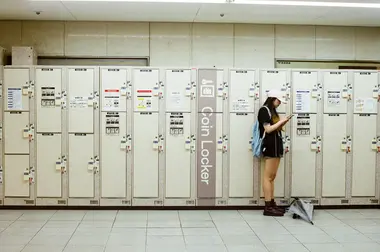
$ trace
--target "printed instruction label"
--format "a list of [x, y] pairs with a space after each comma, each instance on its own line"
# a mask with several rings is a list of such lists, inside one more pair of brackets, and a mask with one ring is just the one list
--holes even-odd
[[41, 107], [46, 108], [51, 108], [56, 106], [55, 87], [41, 87]]
[[88, 97], [72, 97], [70, 100], [70, 107], [73, 108], [87, 108], [88, 106], [88, 99], [89, 101]]
[[298, 90], [296, 91], [295, 104], [295, 111], [298, 113], [305, 113], [310, 112], [311, 102], [311, 94], [309, 90]]
[[111, 110], [118, 109], [120, 106], [120, 99], [121, 93], [119, 89], [106, 89], [104, 90], [103, 91], [103, 110]]
[[153, 98], [152, 90], [137, 90], [137, 109], [142, 110], [150, 110], [152, 107], [152, 96]]
[[341, 96], [341, 92], [339, 91], [328, 91], [327, 94], [327, 105], [331, 107], [338, 106], [340, 106]]
[[233, 100], [232, 103], [232, 107], [233, 111], [244, 112], [249, 112], [250, 108], [250, 105], [248, 101], [242, 98], [238, 98], [240, 99]]
[[21, 110], [22, 108], [22, 88], [8, 88], [7, 93], [7, 109], [12, 110]]
[[175, 106], [176, 107], [180, 107], [181, 103], [181, 99], [182, 95], [180, 91], [172, 91], [170, 94], [169, 98], [170, 100], [171, 105]]
[[372, 98], [365, 98], [367, 99], [361, 98], [357, 98], [359, 99], [355, 99], [355, 112], [365, 112], [369, 113], [371, 112], [375, 112], [375, 108], [377, 104], [377, 102]]

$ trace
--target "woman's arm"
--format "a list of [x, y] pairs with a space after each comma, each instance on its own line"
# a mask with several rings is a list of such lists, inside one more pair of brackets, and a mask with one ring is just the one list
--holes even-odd
[[285, 117], [287, 118], [282, 119], [275, 124], [273, 125], [268, 124], [270, 123], [264, 124], [265, 133], [266, 132], [268, 134], [272, 132], [277, 130], [279, 128], [285, 124], [289, 121], [289, 118]]

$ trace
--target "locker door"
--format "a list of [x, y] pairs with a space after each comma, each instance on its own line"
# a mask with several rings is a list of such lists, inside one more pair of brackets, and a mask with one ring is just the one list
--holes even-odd
[[5, 112], [4, 115], [4, 154], [29, 154], [29, 112]]
[[324, 102], [324, 113], [347, 113], [347, 108], [348, 86], [348, 77], [347, 72], [324, 72], [323, 75]]
[[36, 179], [37, 191], [37, 197], [56, 197], [58, 198], [62, 196], [62, 192], [61, 167], [60, 163], [62, 154], [61, 153], [61, 134], [42, 133], [44, 134], [37, 134], [37, 164], [36, 171], [37, 175]]
[[138, 198], [157, 198], [159, 195], [158, 189], [159, 184], [158, 169], [158, 152], [157, 145], [153, 141], [157, 141], [158, 133], [158, 113], [134, 113], [133, 132], [132, 139], [133, 137], [133, 197]]
[[376, 145], [373, 149], [371, 148], [372, 142], [376, 137], [376, 115], [359, 115], [355, 114], [354, 117], [353, 148], [352, 150], [353, 160], [352, 194], [353, 197], [374, 197], [376, 192], [376, 184], [375, 186], [376, 178]]
[[[275, 187], [274, 196], [277, 198], [283, 198], [285, 195], [285, 167], [283, 158], [281, 158], [281, 159], [277, 174], [275, 181]], [[265, 163], [263, 159], [261, 162], [261, 185], [260, 183], [261, 191], [261, 197], [264, 197], [264, 193], [262, 188], [263, 182], [263, 178]]]
[[191, 164], [190, 141], [191, 135], [190, 128], [191, 126], [190, 121], [190, 113], [166, 113], [166, 145], [165, 149], [166, 153], [166, 180], [165, 178], [166, 186], [165, 198], [190, 198], [191, 186], [190, 184], [191, 180]]
[[89, 165], [89, 162], [93, 160], [94, 154], [94, 136], [91, 134], [69, 134], [69, 155], [68, 159], [69, 163], [69, 198], [90, 198], [94, 197], [94, 175], [93, 166]]
[[332, 114], [324, 114], [322, 143], [323, 163], [322, 194], [323, 197], [345, 197], [346, 168], [346, 151], [343, 149], [342, 142], [346, 137], [346, 115]]
[[158, 95], [160, 86], [159, 81], [159, 69], [134, 69], [132, 78], [133, 78], [132, 82], [134, 98], [134, 112], [142, 111], [141, 112], [147, 111], [154, 112], [158, 112], [159, 107], [158, 106]]
[[28, 171], [30, 166], [29, 163], [29, 155], [4, 155], [4, 171], [5, 197], [29, 197], [29, 180]]
[[126, 197], [126, 182], [127, 176], [126, 172], [127, 168], [126, 151], [121, 145], [121, 141], [126, 138], [126, 126], [127, 120], [125, 111], [121, 113], [117, 112], [102, 112], [101, 141], [101, 154], [100, 158], [101, 176], [101, 195], [105, 198], [122, 198]]
[[317, 97], [318, 85], [318, 72], [306, 71], [293, 71], [292, 74], [293, 101], [293, 113], [317, 113], [317, 101], [318, 95]]
[[[216, 151], [215, 149], [216, 155], [216, 167], [215, 165], [216, 171], [216, 197], [219, 198], [223, 196], [223, 153], [222, 148], [217, 147]], [[220, 114], [216, 114], [216, 137], [217, 137], [216, 141], [223, 138], [223, 114], [219, 113]], [[225, 146], [228, 146], [227, 142]]]
[[355, 72], [354, 75], [353, 97], [354, 101], [354, 113], [370, 113], [377, 114], [378, 82], [378, 72]]
[[59, 97], [61, 97], [62, 83], [62, 69], [37, 68], [36, 71], [36, 81], [35, 88], [36, 86], [37, 110], [37, 132], [61, 132], [61, 106]]
[[121, 111], [126, 112], [127, 107], [126, 103], [127, 103], [126, 95], [127, 83], [127, 69], [119, 69], [107, 68], [105, 69], [101, 69], [101, 88], [102, 96], [101, 105], [102, 111]]
[[254, 114], [240, 113], [230, 113], [229, 154], [229, 197], [235, 197], [239, 198], [248, 197], [246, 198], [253, 197], [253, 157], [249, 142], [252, 137], [252, 126], [254, 122]]
[[316, 162], [316, 151], [311, 149], [311, 144], [314, 139], [315, 141], [316, 135], [317, 120], [315, 114], [298, 114], [292, 118], [292, 143], [291, 147], [292, 151], [292, 182], [291, 197], [315, 197]]
[[166, 81], [165, 88], [166, 88], [165, 92], [167, 96], [166, 101], [166, 112], [191, 112], [191, 89], [192, 85], [191, 80], [191, 71], [186, 69], [187, 70], [166, 70]]
[[5, 88], [4, 92], [5, 96], [4, 103], [4, 111], [29, 111], [29, 100], [28, 89], [30, 82], [29, 69], [16, 69], [10, 68], [8, 69], [4, 69], [4, 88]]
[[[263, 104], [267, 98], [267, 92], [273, 89], [279, 90], [283, 92], [285, 96], [286, 95], [287, 89], [287, 76], [286, 71], [280, 71], [277, 70], [273, 71], [261, 71], [260, 76], [261, 81], [260, 85], [261, 89], [260, 96], [261, 94], [261, 104]], [[285, 113], [286, 109], [288, 105], [283, 104], [277, 109], [278, 113]]]
[[198, 72], [197, 95], [198, 99], [198, 112], [204, 112], [203, 109], [206, 108], [212, 108], [212, 111], [218, 113], [223, 113], [224, 89], [224, 74], [223, 70], [211, 69], [199, 69]]
[[94, 69], [69, 69], [68, 73], [69, 77], [68, 79], [69, 101], [68, 119], [69, 121], [69, 133], [93, 133], [93, 117], [94, 115], [92, 103], [94, 88]]
[[254, 113], [254, 99], [255, 77], [255, 71], [252, 70], [248, 71], [235, 70], [231, 70], [230, 73], [229, 95], [230, 103], [230, 112], [243, 113]]

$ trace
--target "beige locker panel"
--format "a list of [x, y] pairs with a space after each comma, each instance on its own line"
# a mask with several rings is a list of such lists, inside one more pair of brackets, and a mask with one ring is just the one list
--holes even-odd
[[[288, 84], [287, 76], [287, 72], [283, 70], [277, 71], [279, 70], [272, 70], [268, 71], [264, 70], [260, 72], [260, 86], [261, 90], [260, 94], [261, 98], [261, 104], [263, 104], [267, 98], [267, 92], [271, 90], [277, 90], [282, 91], [284, 95], [286, 95], [288, 91], [287, 82]], [[287, 106], [289, 106], [289, 104], [285, 105], [285, 104], [280, 105], [277, 110], [279, 114], [280, 113], [285, 113], [286, 110], [287, 112]]]
[[353, 161], [352, 190], [352, 197], [374, 197], [376, 193], [376, 153], [377, 149], [376, 142], [376, 115], [354, 115], [354, 120], [353, 145], [352, 149]]
[[35, 74], [36, 81], [35, 85], [36, 93], [37, 121], [37, 132], [39, 133], [52, 132], [56, 133], [61, 131], [61, 125], [62, 121], [61, 116], [61, 102], [62, 80], [62, 69], [56, 68], [37, 68]]
[[23, 69], [9, 68], [4, 70], [4, 111], [29, 111], [29, 95], [30, 77], [29, 73], [30, 73], [29, 69]]
[[[216, 167], [215, 165], [216, 171], [216, 189], [215, 194], [216, 192], [216, 197], [219, 198], [223, 197], [223, 152], [221, 148], [219, 149], [218, 145], [217, 143], [216, 155]], [[223, 139], [223, 126], [222, 128], [223, 122], [223, 114], [219, 113], [217, 114], [216, 115], [216, 134], [217, 138], [216, 140], [217, 142], [221, 139]], [[225, 146], [228, 147], [228, 138], [226, 143], [225, 141]]]
[[37, 160], [36, 173], [37, 197], [53, 197], [58, 198], [62, 197], [62, 187], [61, 164], [61, 134], [42, 133], [44, 134], [37, 134]]
[[94, 69], [79, 68], [77, 69], [68, 69], [68, 91], [69, 107], [68, 111], [69, 129], [68, 128], [69, 133], [93, 133], [94, 115], [93, 101], [94, 91]]
[[228, 73], [230, 74], [229, 97], [230, 102], [229, 107], [229, 112], [242, 113], [254, 113], [255, 89], [255, 70], [232, 70]]
[[29, 197], [30, 193], [29, 178], [29, 155], [4, 155], [4, 181], [5, 197]]
[[69, 134], [69, 154], [68, 158], [69, 188], [69, 198], [90, 198], [94, 197], [94, 167], [93, 163], [94, 153], [94, 135], [90, 134], [81, 134]]
[[[280, 163], [275, 181], [274, 188], [275, 186], [274, 196], [277, 198], [283, 198], [285, 195], [285, 167], [283, 158], [281, 158]], [[263, 179], [265, 163], [263, 159], [261, 162], [261, 182], [260, 186], [261, 192], [261, 197], [264, 197], [263, 186]]]
[[133, 88], [134, 112], [143, 112], [147, 111], [152, 112], [157, 112], [159, 108], [158, 104], [159, 98], [160, 89], [159, 76], [159, 69], [134, 69], [132, 75], [132, 84]]
[[292, 78], [293, 100], [293, 113], [317, 113], [317, 101], [319, 92], [318, 85], [318, 71], [292, 71]]
[[316, 152], [317, 144], [315, 143], [316, 139], [317, 118], [316, 114], [297, 114], [292, 119], [292, 142], [291, 146], [292, 156], [292, 171], [291, 178], [292, 182], [291, 189], [291, 197], [315, 197], [316, 175]]
[[191, 70], [187, 69], [180, 69], [176, 70], [170, 69], [172, 70], [166, 70], [165, 82], [166, 104], [166, 112], [191, 112], [191, 95], [192, 89], [191, 74]]
[[166, 189], [165, 198], [189, 198], [191, 191], [191, 162], [190, 141], [191, 137], [190, 126], [190, 113], [166, 113], [166, 143], [165, 149], [166, 155], [165, 176], [166, 176], [165, 183]]
[[344, 142], [347, 136], [346, 129], [346, 115], [332, 114], [324, 114], [323, 123], [322, 148], [323, 160], [322, 195], [324, 197], [345, 197], [346, 181], [346, 151]]
[[102, 112], [101, 139], [100, 171], [101, 177], [101, 197], [106, 198], [126, 198], [127, 163], [126, 146], [127, 142], [126, 127], [127, 121], [126, 112]]
[[254, 113], [231, 113], [229, 119], [230, 123], [229, 144], [229, 197], [234, 198], [246, 198], [253, 197], [253, 180], [254, 182], [253, 173], [253, 156], [251, 148], [250, 141], [252, 138], [252, 126], [254, 122]]
[[160, 144], [158, 130], [158, 113], [134, 113], [133, 124], [133, 133], [132, 137], [133, 141], [133, 194], [133, 198], [157, 198], [159, 195], [158, 156], [158, 149]]
[[126, 112], [127, 106], [127, 69], [110, 68], [101, 69], [101, 94], [102, 92], [101, 109], [103, 111], [115, 111]]
[[377, 72], [355, 72], [354, 75], [353, 96], [354, 104], [354, 113], [364, 113], [377, 114], [377, 100], [379, 92], [378, 91], [378, 85], [379, 77]]
[[4, 146], [4, 154], [29, 154], [29, 112], [5, 112], [4, 115]]
[[338, 72], [323, 72], [323, 79], [324, 101], [324, 113], [347, 113], [347, 99], [349, 95], [348, 84], [348, 73], [346, 72], [336, 71]]

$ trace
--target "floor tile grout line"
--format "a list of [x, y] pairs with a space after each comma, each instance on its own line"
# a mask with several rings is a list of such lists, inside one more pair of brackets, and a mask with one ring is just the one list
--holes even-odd
[[268, 252], [270, 251], [268, 247], [266, 245], [261, 239], [258, 235], [249, 224], [248, 222], [243, 216], [239, 210], [239, 213], [242, 217], [244, 221], [245, 221], [248, 226], [256, 236], [259, 240], [261, 243], [265, 248]]
[[210, 211], [208, 211], [208, 213], [213, 224], [214, 224], [215, 228], [217, 231], [219, 235], [220, 239], [221, 239], [226, 250], [227, 252], [228, 250], [227, 245], [226, 245], [220, 232], [217, 226], [214, 221], [214, 219], [213, 219]]
[[66, 243], [62, 251], [66, 251], [65, 250], [67, 247], [69, 243], [78, 229], [80, 225], [85, 217], [87, 213], [87, 211], [85, 211], [85, 212], [81, 220], [80, 220], [72, 234]]
[[107, 240], [104, 247], [103, 252], [105, 252], [108, 244], [109, 239], [113, 229], [114, 225], [116, 221], [117, 215], [118, 217], [119, 210], [117, 210], [116, 214], [113, 221], [110, 232], [109, 232]]

